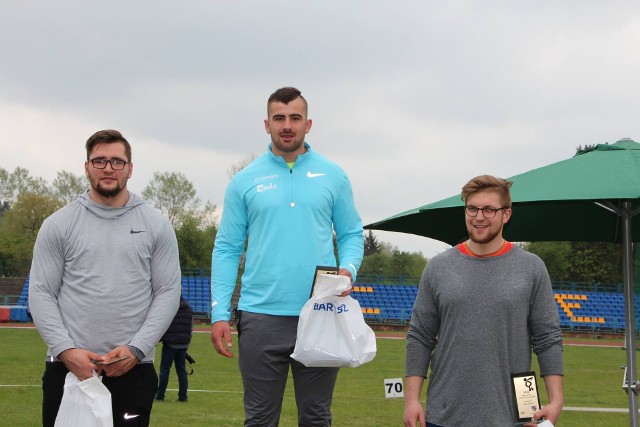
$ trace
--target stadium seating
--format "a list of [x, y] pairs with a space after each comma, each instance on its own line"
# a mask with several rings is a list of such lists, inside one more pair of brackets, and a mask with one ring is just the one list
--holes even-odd
[[[600, 289], [590, 291], [566, 291], [556, 290], [554, 296], [560, 319], [560, 325], [563, 330], [601, 332], [623, 332], [625, 328], [625, 306], [624, 295], [620, 289], [614, 290]], [[360, 304], [365, 319], [369, 322], [404, 324], [409, 322], [418, 287], [414, 285], [384, 284], [375, 283], [356, 283], [352, 295]], [[195, 312], [204, 316], [209, 316], [211, 304], [210, 277], [201, 274], [182, 276], [182, 296], [189, 302]], [[28, 306], [29, 277], [28, 276], [16, 305], [6, 306], [0, 315], [0, 321], [30, 321]], [[635, 312], [640, 313], [640, 294], [635, 299]], [[636, 315], [636, 331], [640, 330], [640, 316]]]
[[409, 321], [417, 290], [417, 286], [411, 286], [361, 283], [354, 286], [354, 291], [352, 295], [361, 305], [365, 319], [370, 322], [385, 322], [405, 324]]
[[4, 306], [0, 306], [0, 321], [23, 322], [28, 322], [32, 320], [31, 316], [28, 309], [28, 300], [29, 278], [28, 275], [16, 305]]
[[[561, 328], [574, 331], [613, 332], [622, 332], [625, 328], [625, 320], [624, 297], [621, 292], [582, 291], [570, 292], [556, 291], [554, 297], [559, 311]], [[636, 304], [636, 312], [640, 305]]]
[[[578, 331], [605, 332], [623, 332], [625, 327], [624, 295], [620, 292], [586, 291], [576, 291], [570, 292], [556, 291], [554, 296], [560, 317], [561, 328], [565, 330]], [[413, 305], [417, 292], [417, 286], [376, 284], [360, 284], [354, 288], [353, 296], [360, 302], [366, 320], [373, 322], [405, 323], [409, 321]], [[635, 301], [635, 311], [640, 312], [640, 296]], [[636, 330], [640, 330], [640, 319], [636, 323]]]
[[182, 276], [182, 294], [184, 299], [188, 301], [195, 313], [206, 314], [207, 316], [210, 312], [211, 300], [210, 281], [210, 277], [206, 276]]

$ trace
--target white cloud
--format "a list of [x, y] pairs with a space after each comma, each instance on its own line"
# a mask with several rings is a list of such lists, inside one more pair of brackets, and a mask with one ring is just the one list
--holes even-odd
[[[507, 177], [572, 156], [576, 147], [630, 137], [640, 141], [640, 109], [638, 105], [640, 56], [634, 55], [640, 35], [640, 4], [630, 1], [602, 3], [575, 1], [561, 2], [447, 2], [421, 1], [393, 2], [302, 2], [286, 1], [157, 3], [148, 1], [93, 4], [78, 1], [5, 3], [0, 18], [0, 126], [0, 167], [12, 169], [19, 165], [51, 181], [60, 168], [82, 174], [85, 140], [97, 129], [120, 129], [132, 144], [135, 167], [131, 188], [139, 193], [155, 171], [181, 171], [193, 182], [201, 198], [222, 206], [228, 167], [253, 153], [261, 155], [269, 141], [262, 124], [268, 95], [279, 86], [298, 85], [309, 102], [313, 128], [308, 138], [314, 149], [341, 164], [351, 177], [357, 204], [366, 224], [454, 194], [470, 177], [485, 172]], [[430, 257], [447, 246], [419, 237], [385, 233], [380, 236], [403, 250], [422, 251]]]

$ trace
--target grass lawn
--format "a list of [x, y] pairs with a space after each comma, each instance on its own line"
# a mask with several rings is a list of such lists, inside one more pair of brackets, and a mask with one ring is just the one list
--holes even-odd
[[[207, 333], [196, 333], [189, 351], [196, 360], [195, 373], [189, 377], [189, 403], [177, 403], [177, 379], [175, 373], [171, 375], [166, 401], [154, 403], [151, 425], [160, 427], [185, 426], [241, 426], [243, 422], [242, 385], [236, 359], [225, 359], [214, 352]], [[404, 340], [378, 339], [378, 356], [375, 360], [358, 368], [341, 370], [334, 395], [334, 426], [402, 426], [403, 400], [385, 398], [384, 379], [404, 377]], [[16, 329], [0, 328], [0, 403], [0, 426], [35, 426], [40, 424], [41, 382], [46, 349], [35, 329]], [[625, 352], [618, 347], [605, 348], [565, 346], [565, 407], [627, 408], [627, 397], [621, 387], [623, 371], [619, 367], [627, 363]], [[609, 413], [564, 410], [559, 426], [621, 426], [629, 424], [628, 413]], [[280, 426], [296, 426], [296, 411], [292, 387], [289, 383], [285, 396]], [[539, 379], [542, 390], [543, 381]]]

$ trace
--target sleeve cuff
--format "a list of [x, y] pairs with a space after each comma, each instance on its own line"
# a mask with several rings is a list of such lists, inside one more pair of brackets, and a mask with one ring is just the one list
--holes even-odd
[[136, 357], [141, 361], [145, 358], [145, 354], [139, 349], [136, 347], [132, 345], [127, 345], [128, 348], [135, 357]]

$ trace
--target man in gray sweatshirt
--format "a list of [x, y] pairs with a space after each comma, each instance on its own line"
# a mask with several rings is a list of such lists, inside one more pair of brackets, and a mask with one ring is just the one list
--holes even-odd
[[[170, 221], [127, 190], [127, 181], [132, 176], [131, 145], [117, 130], [103, 130], [91, 135], [86, 144], [85, 173], [90, 182], [90, 189], [75, 201], [56, 212], [44, 221], [35, 243], [30, 278], [29, 305], [36, 327], [48, 347], [45, 371], [43, 378], [43, 426], [53, 426], [59, 409], [66, 375], [70, 371], [81, 380], [90, 379], [93, 370], [103, 376], [103, 383], [111, 391], [114, 426], [147, 426], [157, 385], [157, 377], [153, 364], [155, 346], [168, 327], [177, 311], [181, 290], [181, 278], [176, 237]], [[109, 359], [127, 357], [113, 364], [99, 364]]]
[[[559, 326], [559, 317], [546, 267], [538, 257], [504, 240], [501, 231], [512, 215], [510, 191], [511, 181], [484, 175], [472, 179], [462, 189], [462, 199], [465, 203], [465, 218], [469, 239], [430, 260], [422, 276], [408, 332], [406, 348], [405, 427], [425, 426], [450, 427], [471, 425], [511, 426], [520, 419], [512, 394], [511, 375], [531, 371], [532, 351], [536, 354], [549, 398], [549, 403], [541, 409], [536, 406], [533, 420], [545, 418], [556, 424], [563, 406], [563, 379], [562, 336]], [[430, 363], [432, 371], [427, 392], [426, 415], [420, 402], [420, 394]]]

